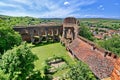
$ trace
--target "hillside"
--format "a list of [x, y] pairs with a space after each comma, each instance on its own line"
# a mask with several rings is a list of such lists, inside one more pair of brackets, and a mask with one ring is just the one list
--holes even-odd
[[3, 15], [0, 15], [0, 22], [2, 26], [2, 24], [5, 25], [12, 27], [17, 26], [21, 26], [25, 25], [23, 26], [33, 25], [37, 25], [41, 23], [53, 22], [62, 23], [62, 19], [60, 18], [36, 18], [27, 16], [23, 17], [15, 17]]
[[115, 29], [115, 30], [120, 28], [120, 19], [116, 19], [104, 18], [79, 18], [79, 21], [83, 24], [87, 26], [93, 27], [104, 28]]
[[[6, 25], [11, 26], [12, 26], [12, 27], [16, 25], [16, 26], [25, 25], [25, 26], [30, 25], [34, 25], [42, 23], [51, 22], [53, 22], [62, 23], [63, 19], [64, 18], [36, 18], [27, 16], [23, 17], [15, 17], [3, 15], [0, 15], [0, 23], [3, 24], [2, 22], [6, 23]], [[93, 27], [104, 28], [115, 29], [119, 29], [120, 27], [120, 19], [116, 19], [102, 18], [78, 18], [78, 20], [79, 20], [81, 24], [83, 24], [87, 26]]]

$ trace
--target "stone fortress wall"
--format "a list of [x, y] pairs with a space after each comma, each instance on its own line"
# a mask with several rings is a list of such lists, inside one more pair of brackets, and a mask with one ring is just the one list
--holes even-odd
[[[38, 43], [45, 39], [47, 41], [51, 40], [56, 41], [56, 40], [61, 42], [61, 43], [65, 45], [66, 48], [71, 54], [72, 55], [79, 60], [80, 60], [84, 62], [89, 66], [92, 71], [99, 79], [104, 80], [108, 80], [109, 77], [109, 80], [120, 80], [120, 58], [118, 56], [111, 52], [97, 46], [97, 45], [90, 41], [78, 35], [79, 31], [79, 27], [78, 26], [79, 22], [76, 18], [72, 17], [68, 17], [64, 19], [63, 24], [56, 25], [56, 24], [43, 24], [35, 26], [30, 26], [24, 27], [22, 26], [16, 27], [13, 29], [17, 31], [22, 35], [22, 39], [26, 41], [30, 41], [34, 43]], [[36, 37], [38, 37], [37, 39], [36, 41]]]
[[47, 41], [51, 40], [55, 41], [59, 41], [60, 40], [59, 36], [61, 36], [62, 32], [62, 25], [54, 24], [47, 23], [47, 24], [34, 25], [28, 26], [24, 27], [26, 26], [18, 26], [14, 27], [14, 30], [17, 31], [21, 34], [23, 41], [26, 41], [34, 43], [39, 43], [44, 40]]

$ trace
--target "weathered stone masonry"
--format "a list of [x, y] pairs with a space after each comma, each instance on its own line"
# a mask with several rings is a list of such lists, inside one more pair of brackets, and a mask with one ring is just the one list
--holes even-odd
[[[100, 79], [104, 80], [108, 80], [108, 76], [109, 78], [109, 80], [120, 80], [120, 58], [116, 55], [111, 52], [97, 46], [92, 42], [80, 36], [78, 36], [79, 30], [78, 24], [79, 22], [78, 20], [72, 17], [68, 17], [64, 19], [63, 24], [57, 25], [53, 24], [55, 25], [47, 24], [43, 25], [43, 24], [36, 26], [30, 26], [24, 27], [22, 26], [16, 27], [13, 29], [17, 31], [22, 35], [22, 39], [26, 41], [30, 41], [34, 43], [38, 43], [45, 39], [47, 41], [52, 39], [53, 41], [58, 40], [63, 44], [65, 44], [66, 49], [72, 54], [70, 55], [72, 55], [79, 60], [83, 61], [84, 62], [89, 65], [90, 68], [95, 75]], [[38, 40], [37, 41], [35, 37], [37, 37]]]
[[[59, 36], [61, 36], [62, 32], [62, 26], [60, 25], [56, 25], [46, 24], [48, 25], [44, 24], [40, 24], [42, 25], [32, 26], [28, 26], [26, 27], [22, 26], [18, 26], [14, 27], [14, 30], [18, 31], [22, 36], [22, 39], [25, 41], [31, 41], [33, 43], [39, 43], [44, 39], [47, 41], [51, 40], [56, 41], [56, 40], [59, 41], [60, 40]], [[36, 41], [36, 37], [38, 37], [37, 39]]]
[[78, 26], [79, 22], [77, 19], [76, 19], [72, 17], [67, 17], [69, 18], [65, 18], [63, 22], [63, 31], [61, 41], [62, 44], [65, 44], [65, 46], [69, 45], [77, 36], [79, 31], [78, 32], [79, 28]]

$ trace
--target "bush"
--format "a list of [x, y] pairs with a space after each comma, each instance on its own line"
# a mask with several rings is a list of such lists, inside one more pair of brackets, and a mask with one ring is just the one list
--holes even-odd
[[44, 79], [47, 80], [52, 80], [53, 78], [51, 74], [48, 74], [44, 76]]
[[5, 74], [10, 74], [9, 77], [10, 80], [12, 79], [19, 80], [24, 80], [29, 76], [31, 76], [29, 75], [33, 72], [34, 66], [34, 62], [37, 58], [37, 56], [36, 56], [32, 53], [30, 49], [25, 42], [23, 43], [19, 46], [14, 47], [12, 50], [9, 50], [3, 54], [2, 59], [2, 65], [1, 67]]
[[68, 71], [68, 72], [65, 76], [64, 75], [62, 79], [65, 80], [63, 79], [74, 80], [96, 80], [96, 79], [92, 72], [87, 65], [82, 62], [77, 62], [77, 64], [70, 67], [70, 71]]
[[2, 53], [7, 50], [10, 49], [15, 45], [20, 45], [20, 44], [22, 40], [21, 36], [16, 32], [12, 29], [8, 27], [3, 26], [5, 27], [0, 27], [0, 53]]
[[4, 74], [4, 73], [0, 68], [0, 80], [9, 80], [9, 76], [8, 78], [9, 74]]
[[113, 35], [112, 38], [105, 40], [96, 42], [99, 44], [99, 45], [107, 50], [114, 52], [116, 55], [120, 56], [120, 36], [116, 35]]
[[83, 25], [81, 25], [79, 33], [80, 36], [84, 37], [89, 40], [93, 41], [94, 40], [93, 36], [88, 27], [87, 27]]
[[28, 76], [27, 80], [42, 80], [41, 76], [39, 75], [41, 75], [40, 71], [33, 71], [29, 77]]

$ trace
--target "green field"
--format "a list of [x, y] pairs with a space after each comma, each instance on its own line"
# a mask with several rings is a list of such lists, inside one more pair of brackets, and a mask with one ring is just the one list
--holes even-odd
[[42, 44], [35, 46], [32, 47], [32, 52], [37, 55], [39, 59], [35, 62], [35, 68], [38, 70], [42, 70], [44, 68], [45, 64], [45, 60], [51, 57], [55, 56], [59, 56], [62, 57], [60, 56], [64, 57], [69, 64], [74, 64], [75, 60], [74, 62], [74, 59], [73, 59], [69, 56], [67, 51], [66, 50], [64, 46], [63, 46], [59, 43], [53, 43], [49, 44]]
[[117, 30], [120, 29], [120, 19], [116, 19], [104, 18], [79, 18], [78, 20], [83, 24], [86, 26], [93, 26], [97, 28], [104, 28]]

